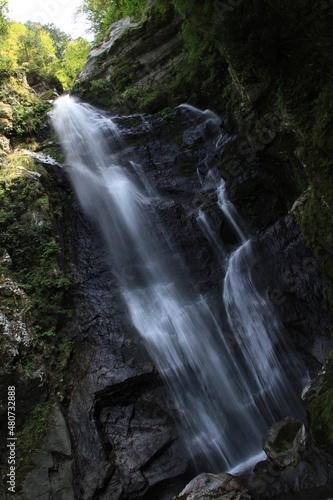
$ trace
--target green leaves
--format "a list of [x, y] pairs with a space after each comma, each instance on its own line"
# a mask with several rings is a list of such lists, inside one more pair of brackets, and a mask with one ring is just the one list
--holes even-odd
[[[15, 22], [8, 23], [8, 29], [0, 47], [0, 76], [4, 80], [12, 75], [17, 71], [24, 72], [29, 76], [28, 81], [44, 81], [52, 87], [62, 87], [66, 90], [71, 88], [78, 73], [82, 68], [87, 58], [91, 45], [87, 40], [80, 38], [74, 40], [52, 24], [43, 25], [29, 21], [25, 25]], [[1, 40], [1, 14], [0, 16], [0, 42]], [[33, 114], [38, 115], [38, 110]]]
[[8, 16], [7, 18], [8, 12], [8, 1], [6, 0], [0, 0], [0, 41], [1, 43], [1, 38], [7, 33], [8, 25]]
[[104, 33], [109, 31], [110, 25], [121, 18], [127, 17], [136, 18], [141, 16], [147, 6], [147, 0], [83, 0], [82, 6], [78, 9], [78, 13], [85, 13], [91, 24], [91, 29], [94, 34], [95, 32], [96, 37], [103, 37]]
[[74, 41], [72, 40], [68, 41], [63, 51], [59, 69], [57, 70], [56, 75], [61, 82], [63, 86], [64, 90], [69, 90], [73, 85], [78, 73], [82, 68], [87, 59], [88, 55], [91, 45], [88, 41], [82, 38], [78, 38], [78, 39]]

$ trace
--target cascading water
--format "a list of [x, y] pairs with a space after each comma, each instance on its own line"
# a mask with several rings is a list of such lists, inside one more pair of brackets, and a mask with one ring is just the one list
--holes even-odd
[[[68, 172], [82, 207], [96, 222], [103, 232], [110, 254], [110, 264], [117, 276], [126, 277], [118, 281], [120, 290], [134, 325], [144, 340], [147, 349], [154, 360], [169, 389], [182, 423], [182, 431], [189, 451], [195, 460], [202, 456], [208, 468], [219, 471], [232, 467], [258, 452], [262, 435], [275, 418], [290, 412], [299, 412], [298, 400], [293, 391], [274, 352], [280, 336], [279, 326], [253, 285], [247, 273], [246, 261], [250, 251], [250, 243], [245, 243], [231, 256], [225, 280], [224, 299], [228, 320], [234, 332], [238, 354], [223, 333], [220, 324], [204, 297], [197, 294], [181, 258], [176, 252], [154, 208], [154, 200], [158, 195], [148, 181], [141, 166], [127, 156], [124, 141], [112, 119], [88, 105], [79, 103], [68, 97], [57, 100], [53, 116], [53, 122], [65, 152]], [[223, 194], [222, 180], [218, 187], [219, 203], [241, 240], [245, 241], [245, 232], [232, 206]], [[198, 214], [202, 227], [209, 236], [209, 226], [203, 214]], [[218, 243], [215, 236], [210, 235], [216, 248]], [[210, 112], [206, 119], [218, 119]]]

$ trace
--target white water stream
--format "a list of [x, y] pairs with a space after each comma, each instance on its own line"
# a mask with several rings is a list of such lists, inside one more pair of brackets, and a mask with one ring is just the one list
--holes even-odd
[[[145, 177], [144, 168], [134, 160], [125, 162], [125, 144], [117, 127], [111, 119], [91, 106], [79, 103], [68, 96], [57, 101], [53, 115], [53, 122], [66, 156], [67, 170], [82, 207], [96, 222], [102, 231], [110, 253], [110, 265], [121, 278], [119, 286], [133, 323], [145, 342], [146, 347], [168, 387], [183, 424], [182, 431], [188, 450], [196, 461], [201, 456], [209, 469], [220, 471], [231, 468], [259, 452], [262, 435], [277, 417], [301, 412], [298, 397], [291, 386], [275, 353], [278, 345], [282, 350], [284, 343], [281, 327], [263, 298], [257, 292], [250, 275], [252, 258], [250, 241], [246, 241], [245, 230], [233, 206], [227, 198], [223, 181], [217, 185], [218, 204], [243, 243], [229, 258], [223, 297], [228, 322], [234, 334], [238, 355], [236, 356], [205, 298], [196, 293], [181, 257], [177, 255], [158, 217], [152, 201], [158, 195]], [[212, 234], [204, 214], [198, 215], [203, 230], [215, 249], [219, 246], [217, 235]], [[207, 119], [212, 120], [213, 113], [208, 113]]]

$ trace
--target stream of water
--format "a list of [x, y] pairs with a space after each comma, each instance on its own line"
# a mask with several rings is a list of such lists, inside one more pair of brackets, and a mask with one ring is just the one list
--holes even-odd
[[[228, 256], [220, 244], [217, 235], [212, 233], [204, 212], [198, 212], [198, 223], [219, 256], [222, 265], [226, 270], [222, 297], [227, 321], [234, 335], [234, 347], [224, 334], [219, 319], [213, 314], [211, 306], [203, 296], [197, 293], [181, 256], [176, 253], [173, 244], [160, 221], [153, 202], [158, 194], [145, 176], [144, 168], [133, 158], [129, 161], [124, 152], [126, 148], [123, 138], [112, 118], [88, 105], [80, 103], [67, 96], [58, 99], [53, 114], [53, 122], [66, 156], [66, 167], [76, 194], [84, 210], [100, 227], [109, 250], [111, 267], [120, 278], [119, 287], [132, 321], [167, 385], [182, 423], [182, 434], [194, 461], [201, 457], [212, 472], [229, 469], [259, 452], [262, 435], [276, 418], [289, 414], [302, 414], [301, 402], [286, 376], [276, 353], [284, 350], [284, 337], [282, 328], [265, 299], [261, 297], [252, 281], [250, 271], [253, 258], [250, 239], [234, 207], [228, 199], [223, 179], [216, 179], [216, 190], [219, 207], [237, 234], [240, 242], [238, 249]], [[302, 367], [295, 363], [295, 377], [302, 378]], [[212, 112], [204, 116], [201, 111], [192, 110], [205, 119], [212, 120]]]

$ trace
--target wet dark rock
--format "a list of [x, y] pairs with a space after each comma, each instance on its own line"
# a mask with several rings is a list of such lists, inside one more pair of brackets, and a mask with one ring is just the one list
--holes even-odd
[[302, 392], [302, 398], [308, 408], [312, 401], [316, 399], [328, 388], [330, 388], [330, 384], [328, 380], [328, 376], [331, 370], [329, 360], [327, 360], [315, 378], [310, 381], [305, 387]]
[[75, 472], [76, 494], [78, 498], [139, 498], [166, 480], [174, 480], [176, 491], [184, 484], [182, 477], [188, 471], [188, 459], [179, 438], [173, 415], [166, 401], [166, 392], [138, 336], [129, 323], [125, 309], [117, 291], [116, 279], [102, 243], [91, 222], [84, 217], [75, 202], [68, 213], [70, 238], [74, 243], [73, 275], [74, 303], [76, 313], [70, 331], [70, 336], [81, 344], [79, 356], [75, 363], [71, 401], [68, 411], [68, 419], [75, 457]]
[[[283, 493], [294, 493], [312, 488], [328, 485], [332, 482], [333, 472], [333, 462], [331, 457], [315, 447], [307, 431], [306, 426], [302, 425], [293, 442], [293, 450], [288, 453], [282, 454], [277, 454], [278, 462], [268, 460], [261, 462], [255, 466], [253, 474], [248, 479], [248, 484], [255, 498], [272, 498]], [[287, 465], [288, 459], [292, 460], [292, 455], [296, 458], [292, 464]], [[283, 466], [281, 462], [285, 462]]]
[[256, 263], [252, 270], [252, 278], [264, 297], [268, 297], [273, 311], [277, 314], [285, 328], [287, 341], [291, 343], [302, 356], [311, 376], [315, 376], [324, 361], [327, 354], [332, 346], [330, 335], [332, 316], [325, 302], [325, 286], [319, 271], [319, 263], [313, 254], [306, 246], [299, 228], [291, 216], [287, 216], [255, 238], [252, 243], [252, 249], [256, 257]]

